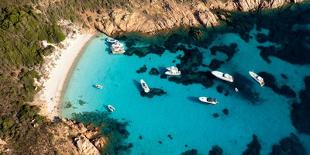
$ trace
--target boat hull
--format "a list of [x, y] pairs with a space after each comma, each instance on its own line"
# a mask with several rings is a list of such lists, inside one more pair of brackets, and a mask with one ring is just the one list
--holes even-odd
[[232, 76], [228, 74], [225, 74], [219, 71], [212, 71], [211, 73], [216, 77], [222, 80], [230, 82], [233, 82], [234, 80]]

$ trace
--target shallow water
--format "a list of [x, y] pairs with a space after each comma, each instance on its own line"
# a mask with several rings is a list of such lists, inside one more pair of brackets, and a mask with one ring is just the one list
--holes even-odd
[[[128, 130], [130, 134], [126, 142], [134, 144], [130, 154], [179, 154], [184, 151], [193, 148], [206, 155], [213, 145], [219, 145], [223, 150], [225, 154], [241, 154], [252, 139], [253, 134], [257, 135], [262, 146], [261, 154], [268, 154], [271, 150], [273, 144], [277, 143], [292, 132], [298, 135], [291, 123], [290, 114], [290, 104], [293, 99], [277, 94], [267, 87], [261, 87], [248, 76], [248, 71], [253, 70], [257, 72], [265, 71], [272, 74], [277, 80], [278, 85], [286, 84], [296, 92], [304, 88], [303, 77], [310, 72], [309, 66], [293, 65], [272, 56], [270, 65], [262, 59], [256, 46], [261, 45], [266, 46], [273, 43], [260, 44], [253, 38], [248, 42], [243, 41], [237, 34], [230, 33], [219, 36], [211, 45], [228, 45], [233, 42], [238, 44], [237, 51], [231, 60], [221, 66], [219, 70], [233, 74], [239, 73], [248, 79], [244, 84], [249, 86], [251, 90], [259, 94], [260, 101], [254, 104], [228, 86], [231, 84], [216, 80], [212, 87], [206, 88], [199, 84], [184, 85], [175, 83], [147, 73], [153, 67], [158, 69], [173, 65], [172, 61], [176, 60], [176, 65], [180, 61], [175, 58], [183, 52], [174, 53], [166, 52], [162, 55], [150, 54], [144, 57], [117, 55], [110, 55], [103, 35], [92, 40], [89, 44], [74, 70], [63, 100], [72, 102], [72, 107], [62, 109], [62, 115], [70, 118], [72, 113], [95, 111], [106, 111], [104, 105], [111, 104], [116, 108], [116, 112], [112, 113], [111, 117], [129, 122]], [[168, 94], [151, 98], [142, 97], [136, 84], [140, 79], [144, 79], [150, 86], [163, 89]], [[218, 53], [214, 56], [210, 55], [210, 50], [199, 47], [200, 51], [203, 52], [203, 63], [208, 65], [213, 57], [220, 60], [227, 59], [226, 55]], [[194, 99], [200, 96], [209, 96], [216, 97], [220, 103], [216, 106], [200, 104]], [[228, 96], [219, 93], [216, 88], [219, 84], [230, 91]], [[146, 73], [138, 74], [135, 71], [145, 64], [148, 69]], [[301, 140], [309, 151], [309, 141], [307, 136], [301, 136]], [[94, 88], [93, 84], [103, 84], [104, 88], [100, 90]], [[222, 111], [225, 107], [230, 111], [226, 116]], [[280, 77], [282, 73], [290, 77], [286, 80]], [[78, 100], [83, 100], [87, 104], [79, 105]], [[218, 119], [213, 117], [213, 113], [219, 113]], [[206, 71], [210, 69], [201, 66], [200, 70]], [[137, 41], [136, 46], [146, 46]], [[256, 30], [252, 30], [251, 35], [255, 36]], [[170, 133], [172, 140], [168, 137]]]

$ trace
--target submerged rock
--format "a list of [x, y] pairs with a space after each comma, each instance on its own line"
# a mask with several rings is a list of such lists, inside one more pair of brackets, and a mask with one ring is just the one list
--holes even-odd
[[198, 151], [195, 149], [190, 149], [192, 150], [188, 150], [180, 154], [183, 155], [198, 155]]
[[261, 146], [258, 140], [256, 135], [253, 135], [253, 138], [251, 142], [247, 145], [247, 149], [241, 154], [245, 155], [260, 155], [260, 152]]
[[136, 73], [141, 74], [139, 73], [143, 73], [147, 71], [147, 69], [146, 65], [143, 65], [143, 66], [139, 68], [136, 72]]
[[160, 74], [158, 70], [159, 69], [153, 68], [151, 68], [151, 70], [149, 72], [150, 75], [159, 75]]
[[226, 115], [228, 115], [229, 114], [229, 110], [226, 108], [225, 108], [221, 111]]
[[278, 95], [282, 95], [286, 97], [292, 98], [296, 97], [296, 93], [288, 86], [286, 85], [282, 85], [280, 88], [277, 84], [277, 83], [276, 79], [273, 76], [272, 74], [265, 72], [262, 72], [258, 73], [258, 74], [263, 77], [265, 81], [267, 81], [265, 85], [266, 87], [270, 87], [274, 92], [280, 94]]
[[217, 145], [213, 145], [215, 146], [212, 146], [212, 148], [209, 152], [209, 155], [223, 155], [223, 151], [222, 148]]
[[291, 119], [295, 128], [300, 132], [310, 134], [310, 93], [310, 76], [306, 76], [304, 80], [305, 86], [305, 90], [301, 90], [299, 93], [300, 103], [293, 103], [291, 113]]
[[282, 139], [279, 144], [277, 144], [273, 145], [272, 149], [272, 153], [271, 151], [270, 155], [305, 155], [307, 154], [305, 149], [300, 142], [297, 136], [293, 134], [289, 135], [291, 136]]

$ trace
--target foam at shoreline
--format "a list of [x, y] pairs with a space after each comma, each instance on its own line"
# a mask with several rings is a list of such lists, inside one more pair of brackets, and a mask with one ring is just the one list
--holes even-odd
[[37, 94], [33, 103], [34, 104], [39, 106], [41, 110], [40, 113], [52, 120], [56, 116], [58, 116], [60, 103], [63, 89], [64, 88], [66, 79], [69, 73], [71, 68], [78, 57], [83, 50], [83, 48], [87, 43], [95, 34], [90, 32], [78, 32], [75, 36], [71, 37], [67, 37], [62, 43], [66, 46], [62, 49], [57, 47], [55, 52], [51, 55], [44, 59], [48, 61], [45, 64], [47, 72], [48, 77], [41, 80], [42, 85], [43, 87], [41, 91]]

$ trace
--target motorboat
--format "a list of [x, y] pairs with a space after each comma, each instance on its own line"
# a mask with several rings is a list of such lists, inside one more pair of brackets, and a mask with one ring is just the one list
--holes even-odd
[[214, 105], [218, 103], [218, 102], [215, 98], [207, 97], [199, 97], [199, 100], [204, 103], [214, 104], [212, 105]]
[[212, 71], [211, 73], [216, 77], [225, 81], [232, 82], [234, 81], [233, 77], [229, 74], [228, 73], [224, 73], [219, 71]]
[[107, 105], [107, 109], [111, 112], [114, 112], [116, 109], [111, 105]]
[[140, 80], [141, 86], [143, 89], [145, 93], [149, 93], [150, 91], [150, 89], [146, 83], [143, 79]]
[[179, 71], [177, 67], [173, 66], [165, 68], [168, 70], [165, 72], [166, 75], [175, 76], [181, 75], [181, 71]]
[[94, 86], [98, 89], [102, 89], [103, 87], [103, 85], [97, 84]]
[[256, 81], [260, 84], [260, 85], [262, 88], [265, 84], [264, 79], [260, 76], [254, 72], [253, 71], [249, 71], [249, 75]]
[[118, 43], [119, 41], [113, 38], [106, 38], [106, 41], [110, 43]]
[[113, 47], [112, 45], [111, 50], [113, 54], [122, 54], [126, 52], [122, 47], [117, 46]]
[[173, 70], [177, 70], [179, 69], [175, 66], [171, 66], [166, 68], [168, 71]]

